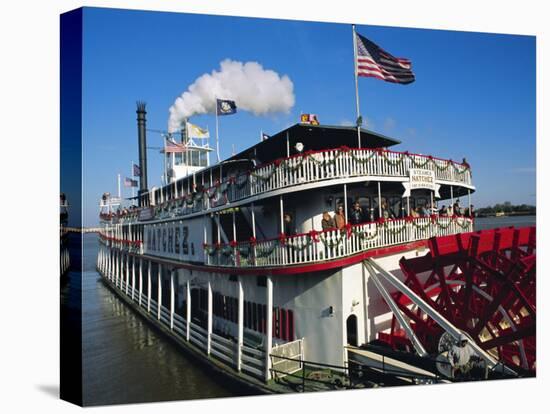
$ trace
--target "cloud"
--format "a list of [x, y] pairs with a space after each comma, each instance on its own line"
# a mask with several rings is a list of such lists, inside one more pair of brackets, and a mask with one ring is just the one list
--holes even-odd
[[242, 62], [226, 59], [220, 63], [220, 68], [209, 73], [205, 73], [197, 78], [175, 101], [169, 110], [168, 130], [172, 132], [180, 128], [185, 119], [197, 114], [215, 113], [216, 107], [216, 98], [234, 100], [238, 109], [248, 111], [256, 115], [265, 115], [278, 112], [288, 113], [295, 103], [294, 86], [289, 77], [285, 75], [281, 76], [273, 70], [265, 69], [257, 62]]

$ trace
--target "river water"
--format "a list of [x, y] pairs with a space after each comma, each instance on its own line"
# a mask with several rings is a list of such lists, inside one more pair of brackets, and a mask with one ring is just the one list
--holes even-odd
[[[82, 308], [83, 378], [83, 397], [84, 405], [97, 405], [221, 397], [237, 395], [218, 379], [211, 378], [175, 345], [154, 329], [128, 307], [111, 291], [102, 283], [100, 275], [95, 271], [98, 243], [96, 234], [84, 234], [83, 239]], [[69, 279], [79, 275], [75, 273], [69, 275]]]
[[[190, 359], [170, 341], [153, 329], [130, 309], [102, 283], [100, 275], [95, 271], [98, 243], [96, 234], [85, 234], [82, 241], [83, 253], [83, 269], [81, 287], [77, 280], [79, 273], [69, 272], [68, 281], [61, 293], [63, 303], [73, 300], [79, 294], [69, 286], [77, 286], [82, 289], [83, 399], [84, 405], [100, 405], [235, 396], [239, 394], [224, 384], [220, 378], [212, 378]], [[536, 225], [536, 216], [524, 216], [520, 217], [478, 218], [475, 224], [476, 230], [512, 226], [518, 227]], [[75, 262], [75, 254], [71, 254], [71, 260]]]
[[536, 216], [505, 216], [501, 217], [493, 217], [475, 218], [475, 230], [482, 230], [501, 227], [507, 227], [512, 226], [516, 227], [535, 226], [536, 224]]

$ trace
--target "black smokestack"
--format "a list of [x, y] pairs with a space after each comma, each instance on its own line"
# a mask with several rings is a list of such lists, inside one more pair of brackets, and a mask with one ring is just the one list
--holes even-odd
[[[146, 103], [138, 100], [137, 105], [137, 123], [138, 131], [139, 153], [140, 182], [140, 189], [138, 194], [141, 196], [142, 193], [146, 192], [148, 188], [147, 179], [147, 165], [146, 142]], [[141, 206], [141, 199], [140, 204]]]

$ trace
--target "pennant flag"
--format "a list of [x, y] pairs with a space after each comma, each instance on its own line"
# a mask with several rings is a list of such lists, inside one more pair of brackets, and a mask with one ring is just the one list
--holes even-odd
[[186, 123], [187, 127], [187, 137], [190, 138], [209, 138], [209, 131], [200, 127], [189, 122]]
[[135, 164], [133, 164], [133, 175], [134, 177], [139, 176], [140, 176], [141, 172], [141, 170], [139, 166]]
[[167, 136], [165, 139], [165, 143], [164, 152], [167, 153], [179, 153], [184, 152], [186, 151], [186, 147], [185, 145], [181, 143], [177, 143], [171, 139], [170, 140]]
[[236, 113], [237, 111], [236, 103], [234, 101], [230, 100], [223, 100], [217, 99], [217, 115], [230, 115]]
[[138, 181], [136, 180], [130, 179], [132, 178], [125, 177], [124, 184], [125, 187], [138, 187]]
[[404, 84], [408, 84], [415, 81], [415, 76], [411, 69], [412, 65], [410, 60], [405, 58], [397, 58], [388, 53], [372, 42], [364, 37], [356, 33], [357, 55], [356, 66], [357, 72], [357, 76], [372, 77], [380, 79], [389, 82]]
[[267, 134], [262, 132], [261, 135], [261, 140], [264, 141], [270, 138], [271, 137]]
[[314, 125], [319, 125], [319, 122], [316, 115], [314, 114], [301, 114], [300, 118], [300, 122], [305, 124]]

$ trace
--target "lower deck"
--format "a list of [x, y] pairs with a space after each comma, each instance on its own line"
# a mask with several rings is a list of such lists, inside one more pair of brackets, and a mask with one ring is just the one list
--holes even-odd
[[[174, 334], [235, 371], [255, 378], [260, 381], [269, 381], [273, 376], [272, 356], [277, 355], [342, 367], [347, 365], [346, 345], [359, 346], [378, 338], [376, 333], [390, 329], [392, 315], [360, 261], [352, 265], [297, 275], [264, 275], [217, 273], [205, 270], [178, 268], [152, 257], [133, 255], [123, 251], [102, 246], [98, 259], [98, 268], [105, 279], [117, 292], [127, 298], [150, 317], [166, 327]], [[426, 247], [419, 247], [392, 254], [380, 259], [385, 267], [398, 272], [398, 261], [402, 256], [413, 257], [427, 253]]]

